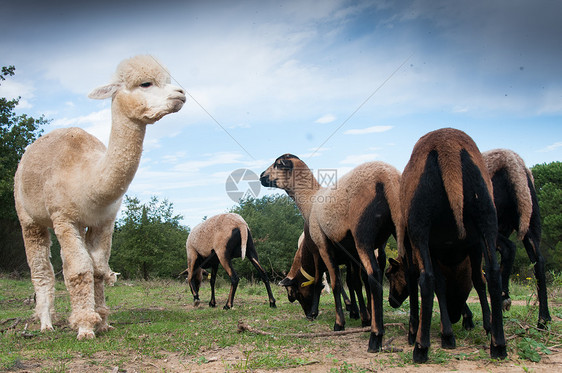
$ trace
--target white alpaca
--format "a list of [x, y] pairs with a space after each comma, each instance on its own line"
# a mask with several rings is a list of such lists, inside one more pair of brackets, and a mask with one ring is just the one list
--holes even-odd
[[50, 236], [48, 228], [53, 228], [60, 243], [65, 283], [70, 295], [72, 311], [69, 321], [72, 328], [78, 331], [77, 339], [95, 338], [94, 327], [98, 331], [105, 331], [111, 328], [107, 321], [109, 310], [105, 303], [104, 283], [112, 284], [116, 277], [108, 266], [114, 222], [123, 197], [138, 168], [147, 124], [152, 124], [168, 114], [179, 111], [185, 102], [185, 95], [182, 89], [171, 85], [169, 73], [152, 56], [137, 56], [120, 63], [112, 82], [91, 92], [89, 98], [102, 99], [112, 97], [112, 123], [108, 149], [98, 139], [79, 128], [57, 129], [43, 136], [28, 147], [21, 160], [15, 176], [14, 192], [17, 212], [22, 228], [27, 258], [36, 295], [36, 316], [41, 321], [41, 331], [53, 329], [51, 319], [54, 315], [54, 292], [55, 278], [50, 259]]

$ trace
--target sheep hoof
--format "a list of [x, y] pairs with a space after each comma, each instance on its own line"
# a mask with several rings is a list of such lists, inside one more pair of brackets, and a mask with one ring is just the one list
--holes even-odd
[[501, 346], [494, 346], [492, 343], [490, 346], [490, 357], [493, 359], [505, 359], [507, 356], [506, 347], [505, 345]]
[[384, 337], [380, 334], [376, 334], [372, 332], [371, 333], [368, 346], [368, 352], [371, 353], [375, 353], [380, 351], [382, 347], [382, 337]]
[[215, 308], [216, 307], [216, 303], [211, 301], [210, 303], [209, 301], [209, 307]]
[[336, 323], [335, 322], [333, 330], [336, 331], [341, 331], [345, 330], [345, 326], [344, 325], [340, 325]]
[[503, 299], [502, 304], [502, 309], [505, 311], [509, 311], [511, 306], [512, 301], [511, 300], [508, 296], [507, 298]]
[[413, 359], [414, 363], [423, 363], [427, 362], [428, 358], [428, 347], [421, 347], [416, 343], [414, 348], [413, 355]]
[[456, 347], [456, 341], [454, 335], [442, 335], [441, 338], [441, 344], [442, 348], [447, 349], [455, 349]]
[[474, 329], [475, 326], [473, 321], [472, 317], [465, 317], [467, 318], [463, 318], [462, 325], [463, 328], [468, 331]]
[[408, 334], [408, 343], [410, 346], [414, 345], [416, 338], [416, 333], [411, 333], [410, 331]]
[[225, 310], [228, 310], [232, 308], [228, 305], [226, 305], [222, 308]]
[[271, 308], [276, 308], [276, 302], [274, 301], [269, 303], [270, 307]]
[[200, 305], [200, 301], [199, 299], [195, 299], [194, 302], [194, 306], [196, 307]]

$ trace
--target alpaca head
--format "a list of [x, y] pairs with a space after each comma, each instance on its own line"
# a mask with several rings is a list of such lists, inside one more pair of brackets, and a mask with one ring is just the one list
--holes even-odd
[[169, 73], [156, 59], [148, 55], [141, 55], [122, 61], [118, 66], [113, 79], [111, 83], [93, 90], [88, 97], [95, 99], [103, 99], [112, 97], [113, 103], [121, 113], [131, 120], [145, 124], [151, 124], [159, 120], [165, 115], [179, 111], [182, 107], [186, 100], [184, 91], [180, 88], [172, 85]]
[[260, 181], [263, 186], [279, 188], [288, 191], [294, 190], [295, 184], [295, 172], [299, 169], [303, 170], [308, 168], [297, 156], [290, 154], [284, 154], [276, 159], [274, 163], [265, 170], [260, 176]]

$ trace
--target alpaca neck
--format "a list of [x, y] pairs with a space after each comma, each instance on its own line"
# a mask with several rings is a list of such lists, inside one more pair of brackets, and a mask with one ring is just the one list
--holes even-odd
[[107, 205], [113, 203], [124, 195], [133, 179], [139, 165], [142, 152], [144, 138], [146, 130], [146, 124], [133, 121], [121, 113], [116, 107], [118, 105], [112, 105], [112, 126], [107, 151], [99, 163], [94, 175], [94, 183], [92, 186], [94, 202], [103, 205]]
[[322, 188], [314, 176], [310, 169], [299, 168], [293, 171], [294, 175], [294, 184], [291, 188], [287, 190], [288, 195], [295, 201], [304, 219], [308, 222], [310, 214], [314, 201], [315, 194]]

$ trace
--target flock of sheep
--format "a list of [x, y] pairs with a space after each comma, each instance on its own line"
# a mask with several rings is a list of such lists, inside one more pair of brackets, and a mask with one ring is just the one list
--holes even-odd
[[[368, 162], [357, 167], [340, 179], [336, 188], [322, 188], [305, 162], [290, 154], [282, 155], [260, 175], [262, 185], [283, 189], [295, 202], [306, 221], [291, 270], [281, 284], [286, 287], [290, 301], [298, 300], [309, 319], [317, 317], [323, 274], [328, 274], [335, 301], [336, 314], [334, 330], [344, 330], [345, 322], [341, 298], [343, 290], [339, 266], [346, 265], [346, 282], [350, 292], [352, 315], [371, 327], [368, 352], [381, 350], [384, 332], [382, 280], [384, 272], [390, 283], [389, 303], [395, 308], [410, 297], [409, 343], [414, 344], [414, 362], [426, 362], [430, 344], [429, 335], [434, 293], [437, 297], [441, 318], [442, 347], [452, 348], [456, 345], [451, 325], [463, 318], [463, 327], [473, 329], [472, 314], [466, 303], [472, 285], [477, 291], [482, 309], [484, 329], [491, 334], [490, 356], [494, 358], [506, 358], [506, 348], [502, 322], [502, 308], [510, 308], [509, 277], [513, 264], [515, 245], [508, 238], [515, 230], [535, 267], [539, 301], [539, 326], [544, 327], [550, 320], [546, 292], [544, 262], [539, 249], [541, 229], [538, 206], [532, 175], [518, 155], [511, 151], [502, 149], [481, 153], [469, 135], [456, 129], [446, 128], [431, 132], [419, 139], [402, 174], [385, 162]], [[43, 330], [52, 330], [55, 276], [49, 258], [51, 241], [48, 228], [52, 228], [61, 244], [64, 280], [70, 295], [72, 310], [69, 320], [79, 339], [95, 338], [95, 333], [109, 330], [109, 310], [105, 303], [104, 284], [114, 284], [117, 275], [108, 266], [114, 224], [121, 200], [138, 169], [146, 127], [168, 114], [179, 111], [185, 102], [185, 91], [170, 84], [169, 73], [152, 56], [138, 56], [121, 62], [111, 83], [93, 91], [89, 97], [99, 99], [112, 97], [112, 128], [107, 149], [99, 140], [78, 128], [59, 129], [46, 134], [29, 146], [22, 158], [15, 176], [14, 194], [36, 297], [36, 314]], [[232, 257], [247, 257], [259, 273], [267, 289], [270, 306], [276, 307], [267, 276], [261, 266], [246, 222], [238, 214], [222, 214], [210, 218], [193, 229], [187, 240], [189, 286], [197, 304], [203, 268], [211, 268], [211, 306], [216, 306], [214, 286], [219, 262], [231, 278], [231, 288], [225, 309], [231, 308], [239, 279], [231, 265]], [[389, 259], [390, 266], [386, 269], [385, 245], [391, 234], [397, 239], [399, 257]], [[496, 259], [496, 249], [501, 253], [501, 268]], [[362, 286], [366, 288], [367, 302], [363, 299]], [[490, 294], [491, 311], [488, 302], [486, 285]]]

